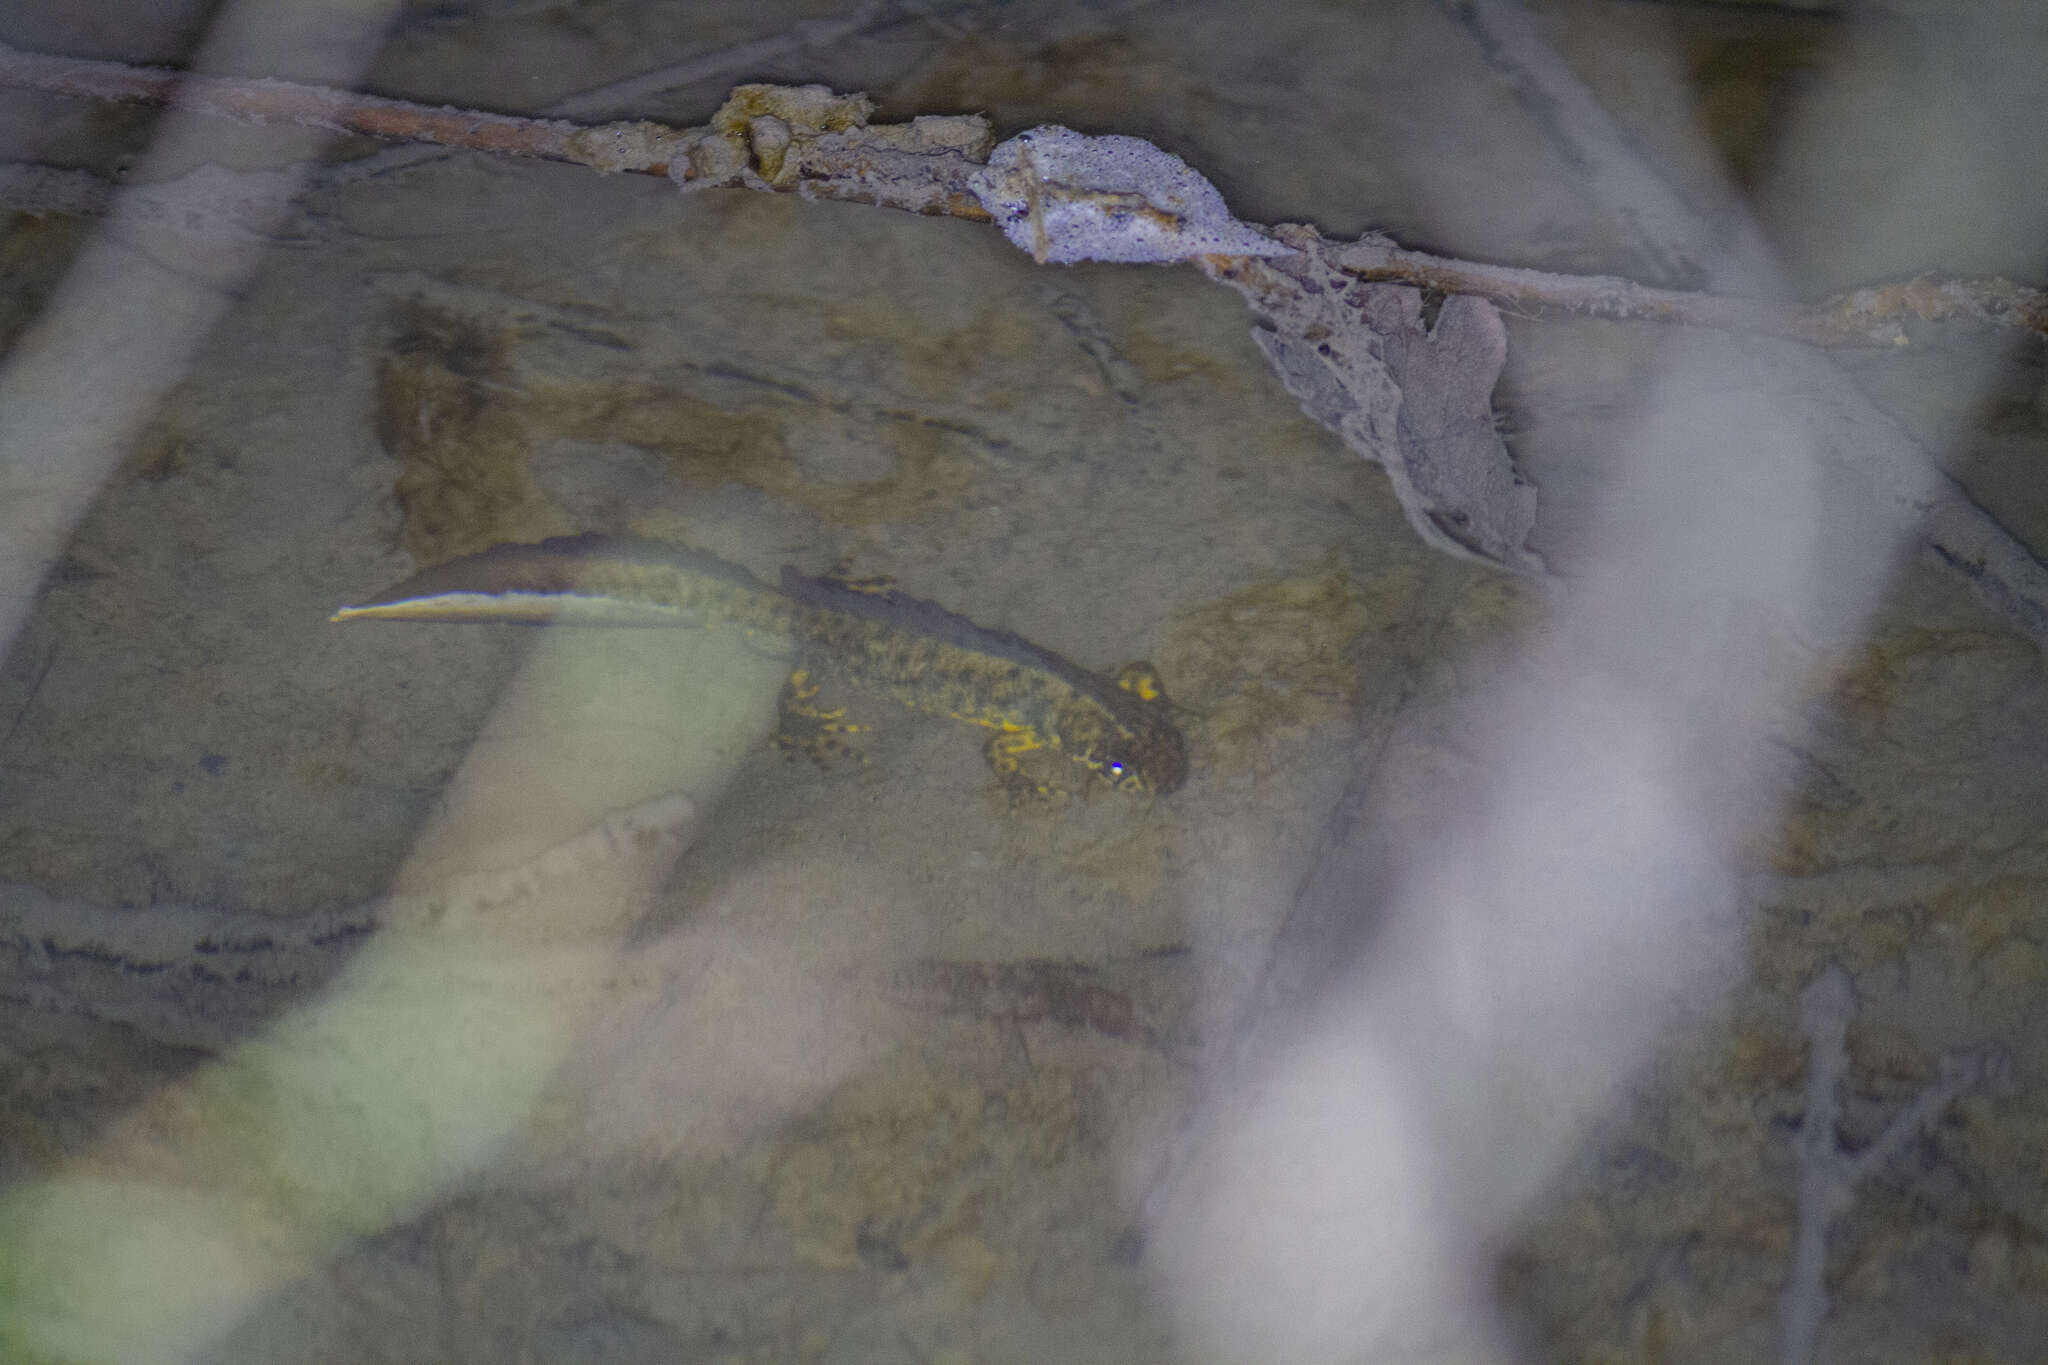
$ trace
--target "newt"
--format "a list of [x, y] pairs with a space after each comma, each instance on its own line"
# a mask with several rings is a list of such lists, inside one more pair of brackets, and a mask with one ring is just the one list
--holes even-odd
[[1093, 672], [1046, 648], [882, 584], [807, 576], [786, 565], [778, 587], [764, 582], [742, 567], [692, 548], [628, 537], [588, 534], [496, 547], [424, 570], [362, 604], [343, 607], [329, 619], [639, 626], [725, 625], [796, 642], [798, 657], [789, 692], [806, 699], [816, 672], [915, 709], [990, 729], [987, 757], [1000, 779], [1019, 783], [1026, 756], [1052, 750], [1112, 787], [1131, 792], [1171, 793], [1187, 780], [1186, 745], [1156, 674], [1147, 663], [1128, 664], [1112, 675]]

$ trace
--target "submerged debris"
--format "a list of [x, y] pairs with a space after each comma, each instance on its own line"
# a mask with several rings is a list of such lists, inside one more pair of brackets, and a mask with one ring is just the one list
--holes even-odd
[[1340, 435], [1355, 452], [1385, 469], [1413, 529], [1432, 548], [1539, 579], [1549, 577], [1543, 561], [1527, 543], [1536, 521], [1537, 489], [1520, 474], [1494, 423], [1491, 395], [1506, 360], [1507, 337], [1497, 309], [1483, 298], [1456, 294], [1444, 300], [1432, 325], [1425, 325], [1421, 289], [1359, 280], [1346, 270], [1346, 244], [1326, 241], [1311, 228], [1284, 225], [1277, 231], [1297, 249], [1285, 261], [1205, 260], [1204, 272], [1237, 290], [1263, 319], [1253, 338], [1307, 415]]
[[1207, 256], [1282, 256], [1295, 249], [1234, 218], [1216, 187], [1179, 158], [1142, 139], [1121, 135], [1088, 136], [1055, 124], [1024, 131], [994, 148], [985, 167], [968, 178], [971, 189], [1011, 242], [1042, 263], [1104, 262], [1169, 263]]

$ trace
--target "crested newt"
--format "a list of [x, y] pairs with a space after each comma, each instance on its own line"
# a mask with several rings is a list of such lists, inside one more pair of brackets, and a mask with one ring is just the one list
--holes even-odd
[[797, 641], [800, 657], [791, 683], [801, 697], [813, 669], [912, 708], [990, 729], [987, 757], [1000, 778], [1018, 781], [1026, 755], [1053, 750], [1111, 786], [1128, 791], [1169, 793], [1184, 784], [1188, 769], [1185, 740], [1170, 717], [1171, 706], [1151, 666], [1133, 662], [1112, 675], [1098, 674], [1008, 631], [990, 629], [930, 602], [878, 584], [811, 577], [785, 566], [779, 587], [768, 585], [743, 568], [701, 551], [637, 538], [588, 534], [500, 546], [429, 568], [359, 605], [338, 609], [332, 621], [377, 619], [661, 626], [728, 625]]

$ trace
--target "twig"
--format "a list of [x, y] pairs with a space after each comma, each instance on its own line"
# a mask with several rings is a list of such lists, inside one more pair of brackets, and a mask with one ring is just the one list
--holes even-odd
[[787, 192], [986, 222], [990, 217], [967, 186], [967, 177], [985, 163], [992, 140], [979, 117], [917, 119], [908, 124], [867, 127], [872, 105], [863, 95], [835, 96], [822, 87], [740, 86], [707, 128], [680, 129], [645, 119], [590, 125], [425, 105], [278, 80], [191, 76], [176, 71], [30, 53], [0, 45], [0, 85], [116, 102], [145, 102], [257, 124], [284, 124], [583, 165], [602, 172], [665, 175], [687, 188], [738, 187]]
[[1407, 283], [1449, 294], [1477, 295], [1509, 311], [1533, 314], [1577, 314], [1619, 321], [1651, 321], [1771, 335], [1823, 347], [1888, 347], [1906, 344], [1905, 321], [1970, 322], [1989, 327], [2013, 327], [2048, 337], [2048, 293], [1999, 277], [1966, 279], [1927, 275], [1855, 289], [1801, 308], [1761, 299], [1650, 287], [1620, 277], [1567, 275], [1439, 257], [1398, 247], [1384, 237], [1368, 237], [1344, 249], [1339, 262], [1346, 272], [1365, 280]]
[[[1839, 425], [1857, 430], [1856, 475], [1895, 510], [1900, 535], [1918, 535], [1936, 555], [1963, 574], [1979, 597], [2048, 652], [2048, 567], [1939, 469], [1930, 454], [1899, 424], [1880, 412], [1848, 377], [1811, 350], [1784, 355], [1774, 364], [1799, 374], [1799, 385], [1834, 409]], [[1546, 42], [1521, 8], [1495, 0], [1439, 0], [1445, 9], [1471, 32], [1486, 59], [1513, 85], [1550, 136], [1558, 156], [1582, 171], [1608, 210], [1624, 218], [1652, 257], [1680, 269], [1700, 260], [1699, 245], [1716, 237], [1705, 220], [1687, 218], [1683, 201]], [[2048, 333], [2048, 296], [2001, 280], [1943, 281], [1924, 276], [1904, 283], [1869, 287], [1826, 301], [1805, 315], [1819, 335], [1799, 338], [1826, 345], [1839, 336], [1896, 345], [1906, 339], [1897, 319], [1961, 317]], [[1769, 253], [1756, 227], [1734, 204], [1722, 208], [1722, 275], [1766, 276]], [[1739, 329], [1794, 335], [1772, 327]]]
[[[868, 127], [860, 96], [815, 96], [812, 104], [844, 112], [807, 128], [783, 109], [726, 107], [709, 127], [686, 129], [640, 119], [591, 125], [439, 107], [282, 81], [189, 76], [175, 71], [36, 54], [0, 46], [0, 84], [83, 98], [158, 103], [253, 123], [286, 123], [402, 141], [580, 164], [601, 171], [668, 175], [680, 184], [772, 190], [986, 222], [990, 217], [966, 183], [986, 159], [986, 148], [965, 140], [943, 145], [911, 134], [919, 124]], [[1357, 278], [1483, 298], [1511, 311], [1687, 325], [1778, 336], [1820, 346], [1899, 346], [1908, 320], [2014, 327], [2048, 337], [2048, 293], [2001, 279], [1949, 279], [1930, 275], [1858, 289], [1804, 309], [1757, 299], [1651, 287], [1613, 276], [1575, 276], [1434, 256], [1371, 235], [1341, 251], [1341, 267]], [[59, 182], [49, 167], [0, 167], [0, 202], [28, 212], [92, 211], [100, 196], [82, 181]], [[559, 108], [590, 107], [623, 91], [668, 85], [691, 74], [680, 68], [593, 91]], [[761, 145], [779, 120], [797, 133], [794, 161]], [[914, 188], [892, 179], [889, 151], [916, 155]], [[836, 34], [874, 16], [865, 10], [831, 29]], [[745, 86], [734, 92], [789, 91], [787, 87]]]
[[1993, 1046], [1950, 1052], [1941, 1057], [1936, 1077], [1890, 1120], [1880, 1135], [1856, 1153], [1844, 1152], [1838, 1132], [1840, 1089], [1849, 1072], [1846, 1032], [1857, 1011], [1857, 998], [1849, 973], [1832, 961], [1801, 991], [1800, 1026], [1809, 1043], [1805, 1109], [1797, 1142], [1799, 1173], [1794, 1261], [1780, 1303], [1780, 1365], [1809, 1365], [1816, 1357], [1828, 1308], [1825, 1275], [1828, 1237], [1834, 1220], [1851, 1206], [1855, 1187], [1890, 1163], [1911, 1142], [1932, 1129], [1956, 1100], [1970, 1092], [2009, 1088], [2015, 1065], [2006, 1050]]
[[[1866, 332], [1874, 342], [1881, 340], [1878, 329], [1908, 318], [1933, 323], [1962, 320], [1989, 327], [2012, 327], [2048, 337], [2048, 291], [2024, 286], [2002, 277], [1964, 278], [1927, 273], [1905, 281], [1875, 284], [1830, 297], [1808, 312], [1824, 336], [1832, 332], [1847, 340]], [[1904, 333], [1895, 331], [1882, 338], [1895, 343], [1905, 341]]]
[[[1402, 248], [1382, 237], [1368, 237], [1331, 251], [1330, 258], [1348, 274], [1365, 281], [1407, 284], [1444, 294], [1479, 296], [1515, 314], [1535, 316], [1579, 315], [1624, 322], [1649, 321], [1773, 335], [1818, 346], [1895, 346], [1905, 342], [1904, 322], [1965, 322], [1987, 327], [2010, 327], [2048, 336], [2048, 293], [2001, 278], [1968, 279], [1930, 275], [1848, 291], [1803, 309], [1753, 299], [1651, 288], [1614, 276], [1575, 276], [1442, 257]], [[86, 170], [0, 162], [0, 207], [30, 214], [102, 215], [109, 209], [115, 186]], [[947, 204], [945, 212], [973, 218], [963, 205]], [[221, 172], [213, 187], [225, 185], [233, 173]]]
[[[739, 85], [706, 128], [686, 130], [644, 120], [591, 125], [442, 108], [279, 81], [183, 76], [175, 72], [27, 53], [0, 46], [0, 83], [80, 97], [155, 102], [251, 122], [285, 123], [581, 164], [601, 171], [664, 174], [684, 188], [736, 187], [791, 193], [987, 222], [993, 137], [980, 116], [917, 118], [906, 124], [869, 126], [872, 104], [864, 95], [838, 95], [821, 86]], [[1373, 236], [1327, 249], [1328, 260], [1349, 275], [1483, 299], [1515, 309], [1683, 324], [1785, 337], [1815, 346], [1900, 344], [1902, 318], [1958, 319], [2048, 332], [2048, 295], [2001, 280], [1945, 281], [1928, 277], [1856, 291], [1803, 311], [1760, 300], [1644, 287], [1613, 277], [1573, 277], [1431, 257]], [[1863, 460], [1883, 496], [1898, 503], [1939, 555], [1963, 572], [1982, 597], [2048, 649], [2048, 568], [1949, 483], [1924, 492], [1930, 460], [1904, 433], [1890, 431]], [[1058, 200], [1091, 206], [1111, 234], [1142, 223], [1123, 196], [1094, 193], [1098, 186], [1045, 183]], [[1843, 413], [1879, 428], [1876, 412], [1844, 379], [1820, 375]], [[55, 195], [85, 205], [94, 197], [29, 175], [15, 176], [36, 207], [48, 210]], [[1009, 150], [1037, 135], [1063, 134], [1082, 144], [1130, 144], [1154, 160], [1178, 162], [1137, 139], [1087, 139], [1043, 128], [1002, 144]], [[1258, 228], [1229, 219], [1219, 200], [1215, 210], [1248, 240], [1269, 241]], [[1200, 235], [1182, 232], [1183, 252], [1234, 248], [1190, 246]], [[1164, 212], [1169, 228], [1197, 226]], [[1566, 77], [1548, 69], [1533, 84]], [[1497, 66], [1513, 55], [1494, 49]]]
[[28, 693], [4, 735], [0, 735], [0, 754], [10, 747], [36, 703], [53, 666], [57, 652], [57, 645], [53, 643], [29, 688]]
[[1497, 0], [1440, 0], [1441, 5], [1470, 35], [1479, 54], [1517, 96], [1527, 112], [1548, 136], [1553, 149], [1591, 190], [1593, 199], [1616, 220], [1640, 259], [1668, 283], [1697, 282], [1725, 255], [1722, 234], [1679, 195], [1637, 150], [1616, 121], [1540, 35], [1533, 17], [1521, 5]]
[[[568, 95], [540, 108], [541, 116], [577, 120], [614, 118], [636, 105], [708, 84], [726, 86], [803, 52], [826, 49], [901, 21], [901, 16], [892, 15], [889, 0], [869, 0], [847, 15], [799, 22], [773, 35], [698, 53], [684, 59]], [[449, 152], [429, 145], [401, 145], [324, 168], [319, 181], [329, 185], [350, 183], [445, 159]]]
[[151, 103], [258, 124], [281, 124], [583, 164], [602, 171], [636, 171], [663, 174], [689, 134], [660, 124], [639, 121], [590, 126], [419, 104], [279, 80], [192, 75], [167, 69], [46, 55], [0, 46], [0, 85], [96, 100]]

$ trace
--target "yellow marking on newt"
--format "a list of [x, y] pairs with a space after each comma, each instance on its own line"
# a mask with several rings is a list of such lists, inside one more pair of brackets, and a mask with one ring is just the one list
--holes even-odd
[[1121, 667], [1116, 676], [1116, 684], [1145, 702], [1154, 702], [1162, 700], [1165, 694], [1157, 674], [1149, 663], [1135, 662]]

